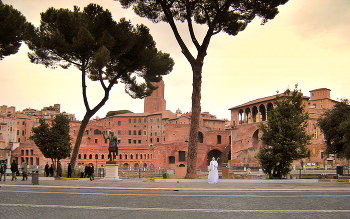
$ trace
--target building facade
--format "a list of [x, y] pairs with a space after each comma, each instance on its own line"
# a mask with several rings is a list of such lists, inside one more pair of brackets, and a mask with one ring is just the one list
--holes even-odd
[[[142, 168], [151, 169], [169, 168], [173, 169], [187, 166], [187, 158], [191, 117], [191, 113], [182, 113], [179, 109], [174, 113], [166, 109], [166, 102], [164, 98], [164, 82], [157, 83], [158, 90], [144, 100], [144, 113], [126, 113], [89, 121], [81, 142], [75, 167], [82, 168], [91, 162], [97, 167], [103, 167], [109, 159], [108, 142], [104, 137], [112, 131], [118, 137], [119, 149], [117, 159], [120, 167], [129, 170]], [[255, 157], [263, 143], [260, 139], [262, 133], [259, 129], [259, 124], [268, 120], [267, 113], [273, 106], [276, 95], [257, 99], [229, 109], [231, 113], [231, 122], [219, 119], [207, 112], [201, 112], [198, 136], [197, 168], [207, 168], [212, 157], [219, 158], [219, 165], [232, 167], [237, 166], [259, 166], [258, 162]], [[1, 106], [0, 123], [0, 144], [1, 148], [0, 159], [10, 162], [11, 156], [19, 165], [25, 160], [28, 165], [42, 168], [47, 162], [51, 163], [50, 159], [44, 158], [40, 151], [29, 138], [31, 134], [31, 128], [39, 125], [39, 119], [43, 118], [50, 122], [60, 111], [60, 104], [55, 104], [54, 106], [46, 107], [41, 110], [26, 109], [21, 112], [16, 112], [14, 107]], [[336, 165], [338, 161], [333, 155], [325, 157], [324, 152], [326, 147], [323, 135], [317, 125], [317, 120], [327, 109], [331, 109], [336, 102], [330, 98], [330, 89], [322, 88], [310, 91], [310, 97], [303, 96], [306, 109], [310, 116], [307, 133], [313, 136], [309, 147], [312, 157], [303, 160], [304, 164], [311, 167], [330, 165]], [[67, 114], [70, 119], [70, 132], [73, 148], [81, 122], [75, 120], [74, 114]], [[61, 161], [64, 167], [70, 162], [70, 157]], [[295, 166], [300, 165], [300, 161], [296, 161]]]
[[[267, 97], [260, 98], [235, 107], [230, 108], [232, 126], [234, 127], [231, 131], [232, 140], [231, 145], [231, 166], [260, 166], [256, 158], [255, 157], [263, 143], [260, 139], [263, 132], [259, 130], [259, 124], [268, 120], [267, 112], [272, 108], [276, 95]], [[312, 135], [311, 145], [307, 145], [311, 152], [311, 157], [302, 160], [302, 164], [298, 161], [294, 162], [295, 166], [305, 165], [311, 167], [318, 167], [328, 165], [336, 165], [336, 161], [333, 154], [327, 157], [324, 154], [326, 147], [323, 134], [317, 125], [317, 119], [327, 110], [332, 108], [336, 102], [330, 98], [330, 90], [326, 88], [320, 88], [322, 89], [310, 90], [310, 97], [303, 96], [303, 100], [306, 112], [308, 112], [310, 116], [308, 122], [307, 134]]]

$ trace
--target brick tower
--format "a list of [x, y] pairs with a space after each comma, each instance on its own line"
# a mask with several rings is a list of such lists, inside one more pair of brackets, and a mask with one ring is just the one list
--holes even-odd
[[159, 87], [155, 90], [154, 90], [152, 94], [144, 99], [144, 112], [146, 113], [150, 113], [164, 111], [166, 110], [166, 101], [164, 98], [164, 82], [163, 80], [157, 83], [153, 83], [154, 86]]

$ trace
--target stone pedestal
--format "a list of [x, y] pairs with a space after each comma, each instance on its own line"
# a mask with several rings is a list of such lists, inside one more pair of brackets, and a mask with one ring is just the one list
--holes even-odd
[[108, 161], [106, 162], [105, 171], [106, 169], [104, 180], [110, 180], [117, 181], [121, 181], [120, 177], [119, 179], [118, 168], [119, 166], [118, 162], [114, 161]]

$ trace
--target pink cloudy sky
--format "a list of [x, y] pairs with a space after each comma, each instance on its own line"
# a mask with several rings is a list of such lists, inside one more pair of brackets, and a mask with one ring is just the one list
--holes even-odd
[[[228, 109], [254, 99], [275, 94], [277, 90], [282, 91], [289, 87], [293, 89], [296, 82], [305, 95], [309, 96], [309, 90], [325, 87], [331, 89], [331, 99], [350, 98], [349, 74], [350, 64], [350, 0], [290, 0], [287, 4], [279, 8], [280, 12], [275, 19], [262, 26], [258, 18], [248, 25], [247, 29], [236, 36], [229, 36], [223, 32], [214, 36], [209, 47], [203, 70], [202, 99], [202, 110], [210, 112], [220, 118], [230, 118]], [[24, 44], [16, 55], [9, 56], [0, 62], [0, 105], [15, 106], [18, 111], [29, 107], [40, 110], [44, 107], [57, 103], [61, 104], [62, 111], [75, 114], [78, 119], [82, 119], [85, 112], [82, 97], [80, 73], [74, 66], [67, 70], [59, 69], [47, 69], [43, 66], [32, 64], [27, 57], [28, 47]], [[174, 71], [164, 78], [167, 109], [174, 112], [178, 108], [185, 112], [191, 111], [192, 75], [190, 66], [181, 52], [168, 24], [164, 23], [154, 24], [146, 19], [136, 16], [131, 9], [122, 9], [119, 3], [112, 0], [100, 0], [95, 2], [111, 11], [114, 19], [118, 20], [123, 17], [131, 21], [134, 25], [142, 23], [149, 27], [159, 50], [170, 53], [175, 61]], [[81, 0], [2, 0], [6, 4], [11, 4], [23, 14], [29, 21], [38, 26], [40, 21], [40, 13], [45, 11], [49, 7], [73, 9], [74, 5], [84, 8], [91, 1]], [[143, 100], [134, 100], [124, 93], [123, 85], [118, 85], [113, 88], [108, 102], [95, 116], [104, 117], [108, 111], [124, 109], [128, 109], [134, 112], [143, 112]], [[90, 82], [88, 86], [88, 93], [91, 106], [97, 103], [103, 97], [99, 83]], [[198, 26], [197, 31], [197, 36], [200, 40], [205, 34], [205, 27]], [[185, 39], [190, 43], [185, 25], [181, 24], [180, 28]]]

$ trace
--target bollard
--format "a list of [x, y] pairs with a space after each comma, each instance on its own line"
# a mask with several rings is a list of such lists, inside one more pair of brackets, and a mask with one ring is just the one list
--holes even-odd
[[35, 185], [39, 185], [39, 175], [38, 171], [32, 171], [32, 184]]

